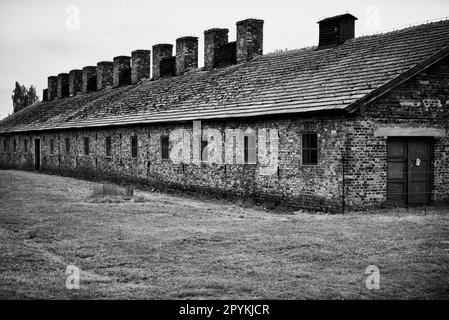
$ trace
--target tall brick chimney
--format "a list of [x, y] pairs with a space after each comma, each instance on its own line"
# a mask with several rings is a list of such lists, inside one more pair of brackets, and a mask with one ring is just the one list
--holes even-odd
[[73, 96], [81, 92], [82, 92], [83, 75], [83, 71], [78, 69], [74, 69], [69, 72], [69, 96]]
[[220, 47], [228, 43], [228, 37], [229, 29], [221, 29], [215, 28], [204, 31], [204, 70], [210, 70], [214, 68], [216, 64], [215, 58], [216, 52]]
[[358, 20], [356, 17], [348, 13], [324, 19], [318, 22], [319, 26], [319, 43], [318, 50], [337, 46], [341, 44], [347, 40], [354, 38], [355, 34], [355, 21]]
[[97, 90], [102, 90], [113, 86], [113, 67], [114, 65], [112, 61], [102, 61], [97, 63]]
[[48, 101], [50, 101], [56, 98], [57, 96], [58, 81], [58, 77], [56, 76], [51, 76], [49, 77], [48, 78]]
[[131, 53], [131, 67], [132, 65], [131, 74], [131, 83], [134, 84], [138, 83], [142, 79], [146, 78], [150, 78], [151, 66], [151, 50], [145, 50], [139, 49], [141, 50], [136, 50]]
[[97, 67], [95, 66], [87, 66], [82, 69], [83, 74], [82, 75], [82, 91], [83, 93], [87, 93], [92, 92], [97, 90]]
[[57, 94], [58, 98], [64, 98], [69, 96], [69, 74], [67, 73], [60, 73], [62, 74], [58, 74], [57, 87]]
[[242, 63], [250, 60], [255, 57], [263, 54], [263, 27], [264, 21], [256, 19], [246, 19], [236, 23], [237, 27], [237, 42], [236, 46], [237, 56], [237, 63]]
[[185, 72], [189, 70], [198, 68], [198, 37], [184, 37], [176, 39], [176, 75], [181, 75], [185, 73]]
[[114, 66], [113, 67], [113, 85], [114, 87], [118, 87], [123, 85], [127, 85], [131, 84], [131, 64], [130, 66], [131, 58], [128, 56], [116, 56], [118, 57], [114, 57], [113, 62]]
[[160, 62], [164, 59], [171, 58], [173, 54], [173, 45], [171, 44], [158, 44], [153, 46], [153, 57], [152, 61], [153, 73], [153, 79], [157, 80], [161, 77], [160, 70]]

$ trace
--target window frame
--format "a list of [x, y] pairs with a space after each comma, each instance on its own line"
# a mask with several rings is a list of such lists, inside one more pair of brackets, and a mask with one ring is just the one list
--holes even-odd
[[90, 154], [90, 141], [89, 137], [84, 137], [84, 151], [83, 149], [84, 153], [84, 156], [89, 156]]
[[65, 140], [65, 151], [66, 155], [70, 154], [71, 146], [70, 138], [68, 137], [66, 137]]
[[54, 153], [54, 139], [52, 139], [54, 138], [50, 139], [50, 154], [53, 155]]
[[130, 137], [130, 141], [131, 157], [133, 159], [137, 159], [138, 157], [138, 137], [137, 135], [133, 135]]
[[111, 158], [112, 156], [112, 137], [110, 136], [106, 136], [105, 139], [105, 155], [107, 158]]
[[[169, 160], [170, 156], [169, 143], [170, 145], [169, 135], [161, 135], [161, 159], [164, 160]], [[164, 142], [166, 142], [166, 146], [164, 148]]]
[[[243, 149], [244, 155], [244, 163], [247, 164], [257, 164], [257, 139], [255, 134], [245, 134], [244, 137], [244, 151]], [[254, 145], [252, 148], [250, 145], [250, 138], [251, 136], [254, 140]], [[254, 161], [250, 161], [250, 151], [252, 151], [254, 156]]]
[[[318, 166], [319, 164], [319, 152], [318, 133], [316, 132], [303, 132], [301, 135], [301, 164], [304, 166]], [[316, 147], [311, 147], [313, 144], [310, 138], [313, 135], [316, 139]], [[312, 162], [313, 157], [312, 156], [312, 152], [316, 152], [316, 162]], [[309, 146], [305, 147], [305, 136], [309, 137], [308, 140], [308, 145]], [[308, 160], [308, 162], [305, 161], [306, 157], [305, 156], [306, 153], [309, 153]]]

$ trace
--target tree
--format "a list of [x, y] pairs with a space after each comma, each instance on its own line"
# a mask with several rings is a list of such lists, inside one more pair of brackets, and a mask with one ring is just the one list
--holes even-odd
[[39, 101], [35, 88], [32, 84], [28, 90], [24, 85], [20, 85], [18, 82], [15, 82], [15, 87], [13, 91], [12, 99], [13, 103], [13, 108], [14, 112], [16, 112], [23, 109], [30, 105], [35, 103], [35, 102]]

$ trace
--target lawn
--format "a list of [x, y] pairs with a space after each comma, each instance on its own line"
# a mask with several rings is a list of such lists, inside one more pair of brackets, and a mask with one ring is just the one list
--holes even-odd
[[[261, 208], [243, 208], [229, 202], [200, 200], [157, 193], [135, 191], [133, 200], [120, 200], [120, 193], [107, 201], [102, 201], [98, 194], [101, 184], [68, 178], [20, 171], [0, 171], [0, 298], [125, 299], [133, 298], [144, 299], [384, 299], [449, 298], [449, 208], [413, 209], [395, 209], [373, 213], [354, 213], [342, 215], [321, 215], [298, 212], [288, 214], [265, 211]], [[81, 269], [80, 289], [70, 290], [65, 287], [67, 265], [75, 265]], [[365, 270], [370, 264], [380, 268], [380, 289], [367, 290]]]

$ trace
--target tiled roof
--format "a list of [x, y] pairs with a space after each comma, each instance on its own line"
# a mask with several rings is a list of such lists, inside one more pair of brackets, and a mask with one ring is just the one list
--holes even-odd
[[417, 68], [436, 57], [446, 56], [449, 44], [449, 21], [440, 21], [382, 34], [361, 37], [347, 41], [338, 47], [321, 50], [313, 48], [263, 55], [247, 63], [209, 71], [194, 71], [182, 76], [151, 81], [144, 81], [135, 85], [36, 104], [14, 114], [0, 122], [0, 132], [90, 127], [139, 123], [150, 123], [254, 116], [297, 113], [327, 110], [352, 110], [357, 103], [375, 93], [413, 68]]

